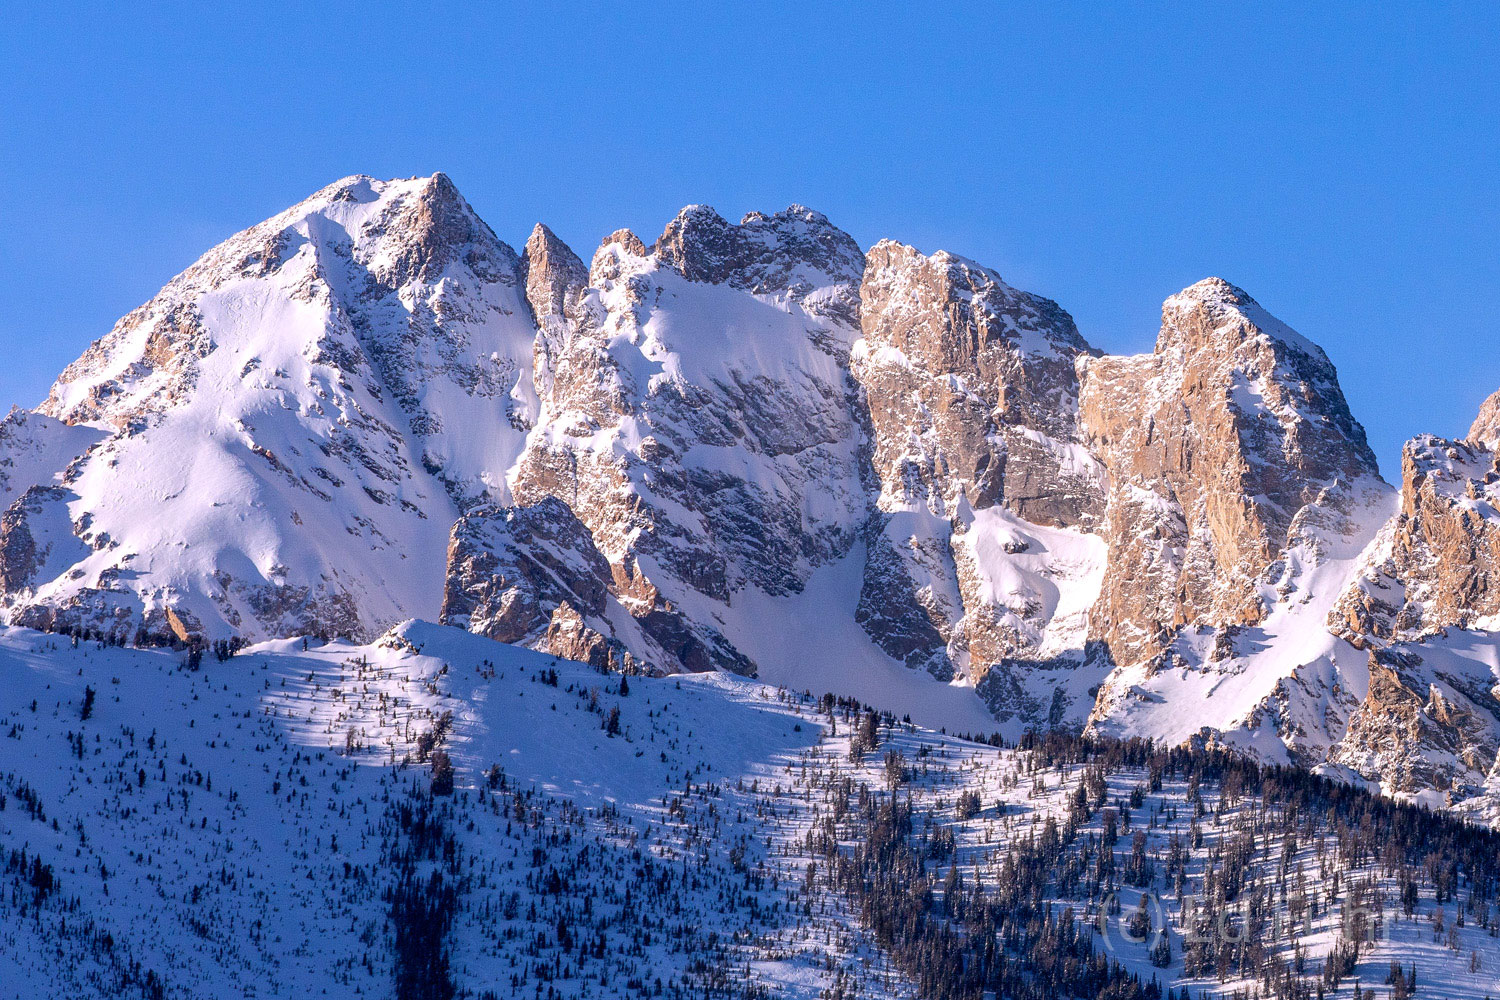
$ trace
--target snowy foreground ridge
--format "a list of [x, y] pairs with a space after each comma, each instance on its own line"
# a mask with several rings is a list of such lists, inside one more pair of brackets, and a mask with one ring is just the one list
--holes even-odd
[[836, 698], [804, 696], [724, 673], [627, 677], [422, 622], [406, 623], [371, 643], [271, 641], [193, 665], [185, 651], [126, 649], [13, 627], [1, 635], [0, 763], [0, 995], [8, 997], [702, 997], [977, 997], [1352, 996], [1357, 987], [1400, 996], [1475, 997], [1493, 995], [1500, 966], [1500, 835], [1293, 770], [1265, 771], [1222, 752], [1057, 738], [999, 747], [930, 731]]

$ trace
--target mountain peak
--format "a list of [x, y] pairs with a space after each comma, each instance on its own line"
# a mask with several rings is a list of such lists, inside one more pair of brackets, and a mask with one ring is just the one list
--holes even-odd
[[[815, 309], [841, 317], [854, 325], [858, 309], [847, 300], [857, 286], [864, 269], [864, 255], [854, 240], [817, 212], [796, 204], [775, 214], [748, 212], [739, 225], [729, 223], [710, 206], [692, 205], [685, 207], [664, 230], [652, 249], [658, 260], [693, 281], [729, 285], [758, 294], [788, 293]], [[813, 296], [817, 290], [844, 289]]]
[[821, 227], [832, 226], [827, 217], [822, 213], [797, 203], [793, 203], [783, 210], [770, 215], [757, 211], [749, 211], [742, 217], [740, 225], [744, 226], [766, 221], [799, 221], [811, 226]]
[[1202, 300], [1223, 300], [1233, 302], [1254, 301], [1244, 290], [1223, 278], [1216, 276], [1209, 276], [1183, 289], [1177, 295]]
[[586, 285], [588, 280], [588, 268], [573, 250], [540, 221], [535, 226], [523, 250], [522, 263], [528, 297], [538, 318], [553, 315], [562, 315], [570, 299]]
[[[1249, 716], [1287, 671], [1320, 662], [1310, 683], [1362, 690], [1363, 655], [1332, 662], [1328, 612], [1356, 558], [1397, 511], [1325, 354], [1224, 278], [1200, 280], [1165, 301], [1156, 353], [1098, 357], [1060, 306], [959, 255], [882, 239], [866, 252], [822, 214], [801, 204], [727, 220], [706, 204], [683, 207], [650, 248], [624, 228], [605, 239], [589, 268], [552, 230], [538, 222], [519, 255], [499, 241], [445, 174], [390, 180], [352, 174], [213, 248], [69, 367], [40, 411], [0, 420], [0, 619], [121, 638], [181, 621], [208, 638], [380, 633], [393, 621], [440, 612], [468, 628], [603, 665], [763, 671], [766, 681], [806, 686], [805, 659], [824, 658], [818, 683], [846, 695], [870, 677], [994, 716], [1012, 739], [1026, 726], [1108, 724], [1131, 734], [1161, 736], [1204, 703], [1226, 740], [1267, 731]], [[1495, 562], [1465, 539], [1500, 540], [1489, 512], [1500, 502], [1490, 447], [1500, 445], [1500, 392], [1483, 405], [1468, 442], [1431, 443], [1406, 494], [1427, 505], [1383, 536], [1420, 554], [1370, 577], [1369, 607], [1399, 598], [1416, 610], [1445, 586], [1456, 628], [1496, 613], [1485, 568]], [[1285, 744], [1322, 753], [1339, 737], [1348, 704], [1325, 718], [1317, 691], [1290, 690], [1274, 707]], [[1223, 670], [1245, 675], [1215, 700], [1199, 696]], [[970, 682], [928, 693], [923, 672]], [[814, 649], [784, 635], [824, 637]]]
[[726, 281], [736, 265], [740, 247], [736, 238], [737, 230], [710, 206], [690, 205], [683, 208], [665, 228], [651, 249], [660, 260], [677, 270], [690, 280], [718, 284]]
[[[566, 248], [566, 244], [547, 226], [541, 222], [537, 222], [534, 226], [525, 245], [527, 250], [547, 246], [561, 246]], [[568, 253], [572, 253], [570, 248]]]
[[1500, 390], [1497, 390], [1482, 403], [1477, 416], [1468, 433], [1468, 438], [1490, 449], [1500, 450]]
[[643, 241], [630, 228], [620, 228], [611, 233], [602, 241], [597, 253], [611, 246], [618, 246], [625, 252], [635, 256], [645, 256], [648, 251]]
[[[1157, 351], [1181, 346], [1191, 349], [1211, 344], [1240, 343], [1262, 336], [1308, 356], [1325, 365], [1331, 364], [1323, 349], [1269, 313], [1246, 291], [1220, 277], [1210, 277], [1197, 282], [1165, 300], [1163, 304], [1163, 325]], [[1184, 341], [1176, 336], [1186, 331], [1192, 332]]]
[[1012, 341], [1022, 354], [1066, 356], [1070, 366], [1075, 355], [1094, 351], [1079, 333], [1071, 316], [1054, 301], [1010, 286], [994, 270], [958, 254], [940, 249], [928, 255], [909, 245], [889, 239], [878, 241], [867, 254], [866, 295], [873, 293], [878, 286], [889, 286], [877, 296], [890, 307], [922, 310], [939, 301], [971, 315], [971, 336], [980, 338], [967, 345], [952, 344], [959, 353], [949, 360], [963, 364], [981, 349], [985, 341], [998, 336]]
[[449, 264], [462, 257], [489, 257], [482, 269], [486, 278], [514, 270], [517, 259], [515, 252], [497, 238], [445, 175], [437, 173], [428, 178], [412, 179], [409, 193], [399, 189], [406, 186], [393, 181], [382, 192], [383, 199], [398, 190], [390, 206], [366, 228], [369, 235], [396, 236], [388, 280], [398, 285], [410, 280], [436, 281]]
[[365, 174], [353, 174], [339, 179], [319, 189], [288, 211], [295, 212], [300, 208], [316, 203], [329, 203], [339, 201], [370, 201], [378, 197], [377, 189], [387, 183], [372, 176]]

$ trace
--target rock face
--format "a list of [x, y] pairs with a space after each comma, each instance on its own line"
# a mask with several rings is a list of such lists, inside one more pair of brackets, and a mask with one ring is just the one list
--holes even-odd
[[755, 671], [755, 665], [721, 630], [734, 594], [750, 587], [772, 595], [797, 593], [811, 571], [846, 554], [865, 518], [861, 437], [847, 362], [863, 257], [855, 244], [818, 214], [798, 207], [770, 216], [752, 214], [733, 226], [710, 209], [692, 206], [673, 220], [650, 251], [628, 232], [614, 235], [597, 251], [574, 316], [557, 342], [556, 363], [541, 420], [511, 476], [519, 503], [558, 497], [590, 530], [611, 572], [611, 593], [622, 612], [606, 635], [633, 637], [634, 647], [659, 668]]
[[1383, 782], [1394, 793], [1444, 798], [1467, 810], [1500, 797], [1496, 655], [1500, 393], [1487, 402], [1467, 441], [1418, 438], [1407, 447], [1400, 495], [1383, 482], [1326, 355], [1227, 282], [1210, 278], [1166, 300], [1155, 351], [1138, 357], [1101, 356], [1062, 308], [961, 257], [884, 241], [865, 252], [820, 214], [800, 206], [730, 222], [706, 206], [686, 207], [650, 246], [626, 229], [606, 237], [588, 264], [541, 224], [517, 253], [494, 236], [445, 176], [392, 181], [351, 176], [212, 250], [68, 366], [41, 407], [0, 420], [0, 609], [10, 623], [120, 637], [376, 635], [405, 617], [434, 617], [486, 635], [619, 670], [730, 670], [801, 688], [831, 689], [961, 729], [1063, 726], [1176, 741], [1200, 739]]
[[883, 240], [870, 251], [861, 290], [863, 338], [856, 353], [855, 373], [864, 389], [875, 434], [873, 462], [880, 481], [882, 506], [894, 510], [919, 506], [941, 515], [956, 508], [961, 495], [980, 510], [998, 503], [1035, 524], [1065, 527], [1094, 526], [1103, 508], [1098, 464], [1076, 444], [1078, 385], [1074, 362], [1095, 353], [1079, 334], [1070, 316], [1054, 302], [1009, 287], [991, 270], [941, 251], [929, 257], [905, 245]]
[[1387, 792], [1420, 796], [1437, 805], [1456, 805], [1483, 818], [1494, 819], [1494, 797], [1500, 786], [1497, 756], [1500, 752], [1500, 706], [1492, 667], [1484, 653], [1468, 643], [1435, 641], [1378, 647], [1370, 651], [1368, 692], [1351, 717], [1346, 733], [1328, 756], [1332, 763], [1379, 782]]
[[1102, 456], [1112, 478], [1108, 513], [1109, 567], [1092, 631], [1118, 663], [1136, 663], [1160, 655], [1184, 625], [1240, 626], [1260, 623], [1269, 609], [1258, 587], [1262, 576], [1288, 546], [1293, 521], [1310, 505], [1326, 506], [1361, 481], [1379, 477], [1362, 429], [1351, 415], [1326, 354], [1270, 316], [1243, 291], [1219, 279], [1207, 279], [1166, 300], [1155, 353], [1139, 357], [1086, 359], [1082, 364], [1081, 420], [1086, 441]]
[[1449, 802], [1472, 802], [1487, 789], [1500, 792], [1500, 679], [1495, 668], [1495, 647], [1500, 641], [1500, 462], [1493, 429], [1495, 397], [1491, 397], [1465, 441], [1421, 435], [1404, 446], [1400, 510], [1382, 529], [1328, 618], [1329, 629], [1369, 652], [1371, 679], [1368, 693], [1334, 753], [1334, 759], [1398, 792], [1441, 791]]
[[879, 487], [876, 513], [867, 532], [869, 551], [857, 617], [888, 654], [946, 680], [958, 673], [982, 689], [999, 718], [1040, 724], [1071, 703], [1087, 711], [1076, 692], [1057, 702], [1039, 688], [1056, 685], [1044, 672], [1075, 666], [1083, 651], [1083, 617], [1103, 550], [1086, 532], [1097, 525], [1104, 504], [1103, 468], [1078, 442], [1076, 360], [1094, 353], [1057, 303], [1012, 288], [986, 268], [948, 253], [925, 256], [910, 247], [884, 240], [869, 252], [861, 290], [861, 337], [853, 351], [853, 373], [862, 390], [872, 436], [872, 462]]
[[543, 647], [560, 656], [622, 669], [634, 659], [618, 641], [605, 638], [599, 630], [611, 628], [604, 620], [611, 609], [611, 567], [599, 553], [590, 532], [560, 500], [549, 497], [529, 507], [483, 508], [462, 515], [454, 525], [447, 555], [448, 575], [441, 612], [443, 621], [502, 642]]
[[1081, 359], [1080, 425], [1083, 438], [1107, 466], [1110, 481], [1103, 533], [1109, 545], [1103, 584], [1089, 621], [1092, 654], [1107, 666], [1088, 723], [1096, 731], [1177, 741], [1206, 738], [1257, 754], [1313, 767], [1327, 763], [1348, 728], [1370, 679], [1367, 653], [1328, 631], [1327, 615], [1395, 505], [1324, 352], [1271, 316], [1246, 293], [1219, 279], [1205, 280], [1166, 300], [1155, 351], [1148, 355]]
[[1483, 402], [1467, 437], [1481, 447], [1500, 451], [1500, 390], [1497, 390]]
[[1445, 629], [1477, 627], [1500, 613], [1500, 456], [1478, 438], [1454, 441], [1424, 434], [1404, 446], [1400, 511], [1385, 529], [1357, 579], [1340, 600], [1330, 625], [1355, 644], [1420, 640]]

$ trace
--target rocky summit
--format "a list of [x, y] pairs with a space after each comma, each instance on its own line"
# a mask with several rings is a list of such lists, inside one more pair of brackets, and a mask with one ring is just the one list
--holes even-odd
[[1500, 815], [1500, 392], [1486, 403], [1467, 439], [1416, 438], [1406, 446], [1398, 486], [1386, 484], [1327, 355], [1230, 282], [1211, 277], [1166, 299], [1154, 351], [1131, 357], [1103, 355], [1056, 302], [1015, 288], [981, 263], [884, 240], [866, 251], [816, 211], [799, 206], [730, 222], [705, 205], [684, 208], [652, 243], [620, 229], [585, 260], [540, 224], [518, 252], [497, 238], [445, 176], [404, 180], [345, 179], [214, 248], [87, 349], [35, 410], [13, 410], [0, 427], [0, 588], [8, 624], [132, 643], [321, 636], [369, 642], [408, 618], [435, 620], [501, 641], [626, 672], [730, 671], [798, 690], [831, 691], [963, 732], [1063, 729], [1241, 750], [1492, 820]]

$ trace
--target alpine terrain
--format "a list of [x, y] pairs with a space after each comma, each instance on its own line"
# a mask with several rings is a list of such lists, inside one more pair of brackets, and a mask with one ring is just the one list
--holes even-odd
[[1500, 391], [1462, 439], [1414, 438], [1388, 483], [1323, 351], [1228, 281], [1209, 277], [1166, 299], [1152, 353], [1112, 357], [1091, 346], [1064, 308], [963, 257], [883, 240], [867, 250], [810, 208], [726, 220], [706, 205], [685, 207], [652, 242], [619, 229], [585, 260], [539, 223], [518, 251], [497, 238], [443, 174], [400, 181], [351, 176], [215, 247], [68, 365], [41, 404], [0, 421], [0, 996], [987, 997], [1482, 997], [1500, 990], [1500, 644]]

